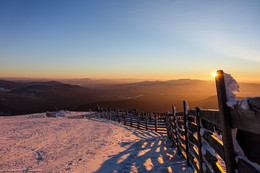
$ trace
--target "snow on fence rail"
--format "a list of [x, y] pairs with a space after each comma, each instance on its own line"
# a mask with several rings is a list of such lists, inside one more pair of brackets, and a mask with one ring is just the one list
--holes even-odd
[[[260, 153], [259, 149], [260, 141], [260, 98], [247, 98], [247, 101], [250, 108], [245, 111], [240, 104], [236, 104], [232, 107], [228, 107], [226, 93], [223, 71], [218, 71], [218, 75], [216, 78], [216, 83], [218, 95], [219, 110], [203, 110], [197, 107], [196, 110], [188, 110], [188, 106], [186, 101], [184, 101], [184, 112], [175, 112], [175, 108], [173, 107], [173, 114], [166, 113], [166, 121], [167, 133], [171, 141], [177, 148], [178, 154], [183, 156], [187, 161], [188, 165], [192, 167], [195, 172], [223, 172], [234, 173], [238, 171], [240, 173], [260, 173]], [[237, 138], [240, 138], [239, 144]]]

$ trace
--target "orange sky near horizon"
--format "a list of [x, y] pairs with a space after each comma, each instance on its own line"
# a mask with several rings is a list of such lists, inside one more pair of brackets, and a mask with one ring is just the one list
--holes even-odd
[[133, 2], [129, 0], [119, 1], [112, 0], [108, 1], [73, 1], [63, 0], [62, 2], [53, 0], [46, 0], [42, 1], [0, 1], [0, 77], [46, 78], [50, 79], [73, 78], [112, 79], [131, 78], [141, 80], [160, 80], [183, 79], [215, 80], [211, 75], [215, 71], [221, 69], [230, 74], [239, 82], [253, 82], [260, 83], [260, 1], [253, 0], [241, 1], [232, 0], [228, 1], [220, 0], [215, 2], [205, 0], [199, 1], [169, 1], [161, 2], [154, 0]]

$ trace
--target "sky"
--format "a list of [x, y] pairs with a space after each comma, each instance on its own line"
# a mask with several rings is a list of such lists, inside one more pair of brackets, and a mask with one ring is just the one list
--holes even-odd
[[260, 0], [232, 0], [228, 1], [222, 0], [140, 0], [16, 0], [0, 0], [0, 77], [60, 78], [135, 78], [164, 80], [185, 78], [211, 80], [211, 73], [219, 69], [231, 74], [238, 80], [260, 82]]

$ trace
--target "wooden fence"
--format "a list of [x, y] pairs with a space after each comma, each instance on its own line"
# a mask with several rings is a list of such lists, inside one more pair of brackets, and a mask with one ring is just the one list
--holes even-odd
[[[234, 108], [227, 107], [226, 103], [227, 101], [223, 71], [218, 71], [218, 75], [216, 78], [216, 82], [219, 106], [219, 110], [203, 110], [199, 108], [195, 110], [188, 110], [187, 102], [184, 100], [184, 112], [176, 112], [173, 106], [173, 114], [167, 114], [166, 119], [167, 133], [170, 139], [177, 148], [178, 154], [183, 156], [187, 160], [187, 164], [193, 168], [194, 172], [223, 172], [234, 173], [238, 171], [240, 173], [260, 173], [259, 165], [260, 161], [260, 98], [251, 98], [248, 102], [251, 108], [248, 110], [242, 109], [238, 103]], [[243, 149], [247, 158], [236, 153], [235, 154], [233, 141], [236, 141], [236, 136], [232, 136], [232, 130], [238, 130], [242, 135], [242, 141], [245, 147]]]
[[[187, 160], [187, 164], [193, 168], [194, 172], [203, 172], [210, 173], [214, 172], [219, 173], [223, 172], [234, 173], [238, 171], [238, 173], [260, 173], [260, 104], [260, 98], [253, 98], [248, 100], [248, 104], [250, 104], [250, 109], [248, 110], [242, 109], [240, 105], [235, 105], [233, 109], [226, 106], [227, 99], [223, 71], [218, 71], [216, 78], [216, 83], [219, 107], [219, 110], [203, 110], [198, 107], [194, 110], [188, 110], [188, 104], [185, 100], [183, 103], [183, 112], [176, 112], [174, 107], [172, 108], [173, 112], [172, 113], [156, 114], [133, 111], [114, 111], [93, 113], [91, 116], [82, 116], [77, 118], [94, 117], [98, 117], [115, 121], [131, 127], [133, 127], [144, 130], [153, 130], [159, 133], [166, 134], [172, 142], [177, 148], [178, 154], [183, 156]], [[249, 158], [242, 157], [235, 153], [233, 143], [232, 130], [237, 129], [241, 132], [243, 141], [246, 147], [249, 146], [245, 154]]]
[[[183, 156], [187, 161], [188, 165], [192, 167], [194, 171], [199, 172], [225, 172], [226, 168], [224, 162], [225, 158], [223, 142], [222, 142], [220, 133], [221, 133], [220, 125], [218, 117], [219, 112], [214, 110], [202, 110], [198, 108], [195, 110], [184, 110], [184, 112], [180, 112], [176, 113], [173, 107], [173, 114], [168, 114], [166, 119], [167, 125], [167, 132], [170, 139], [177, 148], [178, 154]], [[184, 105], [188, 103], [185, 101]]]
[[135, 128], [143, 130], [150, 130], [163, 134], [167, 134], [166, 128], [166, 124], [164, 114], [146, 113], [145, 112], [129, 111], [103, 111], [101, 112], [95, 112], [90, 115], [86, 116], [86, 115], [71, 117], [68, 118], [73, 119], [89, 118], [93, 118], [93, 117], [106, 119], [116, 121], [119, 123]]

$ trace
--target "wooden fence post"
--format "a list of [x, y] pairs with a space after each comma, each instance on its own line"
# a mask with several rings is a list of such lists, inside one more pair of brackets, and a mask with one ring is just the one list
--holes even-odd
[[124, 115], [124, 125], [126, 125], [126, 120], [128, 115], [128, 111], [126, 109], [126, 113]]
[[130, 127], [134, 126], [133, 125], [133, 113], [131, 113], [130, 118]]
[[114, 110], [113, 115], [113, 121], [116, 121], [116, 112]]
[[231, 125], [231, 121], [230, 112], [228, 107], [226, 103], [227, 102], [226, 87], [225, 88], [224, 74], [223, 70], [218, 70], [215, 78], [217, 91], [219, 108], [219, 114], [221, 123], [222, 131], [222, 136], [224, 148], [225, 157], [226, 167], [228, 173], [235, 173], [236, 165], [235, 156], [232, 138]]
[[[165, 124], [166, 122], [167, 133], [169, 138], [172, 143], [175, 143], [176, 142], [173, 138], [173, 129], [172, 125], [173, 127], [172, 122], [172, 118], [170, 116], [169, 112], [166, 112], [165, 115], [165, 122], [166, 120]], [[174, 142], [172, 141], [174, 140]]]
[[173, 113], [173, 119], [175, 126], [175, 132], [176, 142], [175, 140], [176, 144], [177, 150], [179, 157], [180, 155], [180, 150], [179, 146], [178, 131], [177, 127], [178, 125], [178, 121], [177, 123], [178, 120], [176, 116], [176, 110], [174, 106], [172, 107]]
[[201, 110], [198, 106], [196, 109], [196, 115], [197, 127], [197, 131], [198, 145], [198, 149], [199, 161], [198, 159], [199, 163], [199, 169], [200, 173], [201, 173], [203, 172], [202, 167], [202, 161], [203, 155], [202, 157], [202, 152], [201, 148], [202, 148], [201, 138], [200, 129], [201, 125], [200, 116], [200, 110]]
[[118, 117], [118, 121], [120, 124], [121, 120], [121, 116], [119, 110], [117, 111]]
[[140, 129], [140, 125], [139, 112], [137, 112], [137, 129]]
[[111, 111], [109, 111], [109, 120], [111, 120]]
[[189, 152], [188, 137], [188, 131], [187, 127], [188, 121], [187, 122], [188, 109], [188, 105], [186, 101], [183, 101], [184, 111], [184, 122], [185, 136], [186, 153], [187, 161], [188, 166], [190, 166], [189, 159]]
[[145, 113], [145, 126], [147, 132], [148, 129], [148, 113]]
[[171, 141], [170, 128], [170, 121], [168, 112], [166, 112], [165, 115], [165, 122], [166, 126], [167, 134]]
[[159, 115], [155, 114], [155, 132], [157, 132], [158, 126], [158, 116]]

